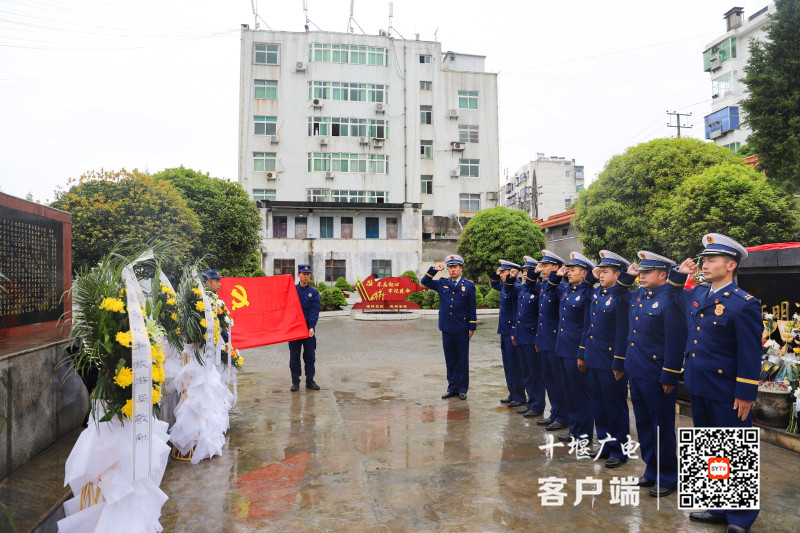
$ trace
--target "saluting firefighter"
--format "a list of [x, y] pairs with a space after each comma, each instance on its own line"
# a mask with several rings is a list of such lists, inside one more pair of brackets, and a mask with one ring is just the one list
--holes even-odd
[[500, 265], [496, 272], [490, 275], [491, 284], [492, 288], [501, 292], [498, 327], [497, 332], [500, 336], [501, 344], [501, 352], [506, 382], [509, 393], [507, 397], [499, 400], [509, 408], [515, 408], [524, 406], [526, 402], [525, 390], [522, 376], [522, 372], [518, 358], [517, 351], [512, 339], [514, 334], [516, 319], [516, 294], [513, 288], [516, 280], [509, 277], [511, 269], [520, 269], [520, 265], [504, 260], [499, 260]]
[[466, 400], [469, 383], [469, 342], [475, 332], [477, 324], [476, 309], [476, 295], [474, 283], [461, 277], [464, 261], [459, 255], [449, 255], [445, 262], [448, 270], [449, 278], [433, 279], [437, 272], [444, 270], [445, 264], [441, 263], [430, 268], [422, 279], [420, 284], [438, 292], [440, 299], [439, 317], [438, 326], [442, 333], [443, 347], [445, 358], [448, 387], [446, 393], [442, 395], [443, 400], [457, 395], [461, 400]]
[[543, 379], [547, 396], [550, 406], [550, 413], [548, 417], [537, 421], [537, 425], [546, 426], [546, 431], [557, 431], [567, 428], [569, 421], [565, 396], [561, 378], [560, 361], [555, 351], [559, 325], [560, 297], [563, 292], [561, 277], [551, 275], [555, 273], [564, 265], [564, 260], [554, 253], [548, 250], [542, 250], [542, 259], [535, 268], [535, 275], [541, 275], [541, 279], [539, 291], [539, 316], [535, 344], [536, 349], [540, 354]]
[[569, 419], [569, 432], [558, 435], [559, 441], [570, 442], [573, 438], [579, 440], [588, 438], [591, 444], [594, 431], [594, 422], [590, 402], [590, 390], [585, 365], [580, 365], [578, 359], [583, 357], [584, 347], [580, 344], [584, 328], [589, 319], [591, 297], [593, 286], [597, 281], [592, 272], [595, 267], [594, 263], [578, 252], [571, 252], [569, 263], [550, 275], [550, 280], [555, 281], [561, 276], [567, 275], [567, 282], [561, 284], [559, 328], [556, 346], [556, 353], [559, 358], [563, 388], [566, 396]]
[[583, 353], [578, 355], [578, 368], [582, 371], [587, 370], [591, 394], [592, 413], [598, 439], [614, 438], [593, 452], [594, 457], [606, 458], [605, 468], [617, 468], [628, 460], [621, 446], [629, 440], [628, 380], [624, 370], [624, 354], [627, 341], [630, 293], [629, 289], [636, 277], [627, 273], [629, 262], [619, 255], [607, 250], [601, 250], [599, 254], [601, 259], [593, 273], [601, 285], [591, 293], [590, 317], [585, 326], [582, 339]]
[[291, 391], [298, 391], [302, 373], [301, 362], [301, 348], [302, 350], [302, 358], [305, 368], [306, 389], [317, 390], [321, 388], [314, 382], [315, 372], [315, 356], [316, 344], [315, 327], [319, 318], [320, 306], [320, 296], [318, 291], [309, 284], [312, 269], [309, 264], [299, 264], [298, 269], [298, 276], [299, 282], [296, 287], [308, 331], [308, 337], [303, 339], [289, 341], [290, 357], [290, 369], [292, 381]]
[[[709, 283], [678, 292], [678, 297], [686, 313], [688, 332], [684, 357], [685, 383], [691, 394], [692, 419], [695, 427], [752, 427], [751, 406], [756, 397], [759, 383], [762, 348], [761, 341], [763, 327], [760, 301], [738, 287], [732, 279], [739, 263], [749, 255], [744, 247], [734, 240], [721, 234], [711, 233], [703, 236], [702, 274]], [[690, 519], [698, 522], [727, 524], [726, 533], [742, 533], [750, 527], [758, 515], [759, 510], [710, 510], [690, 513]], [[670, 270], [668, 281], [683, 287], [687, 277], [695, 272], [697, 265], [690, 257], [684, 261], [677, 270]]]
[[666, 283], [668, 270], [677, 264], [668, 258], [646, 251], [638, 251], [639, 264], [632, 264], [628, 269], [629, 276], [638, 276], [641, 288], [631, 296], [628, 336], [624, 351], [616, 355], [623, 360], [630, 384], [630, 393], [642, 458], [646, 466], [644, 474], [639, 478], [637, 486], [650, 488], [650, 496], [661, 497], [671, 494], [676, 489], [678, 466], [676, 452], [675, 413], [678, 380], [680, 376], [687, 333], [685, 312], [677, 302], [677, 293], [683, 288]]
[[[515, 346], [521, 370], [523, 382], [527, 396], [527, 401], [525, 405], [519, 408], [516, 412], [527, 418], [534, 418], [542, 415], [545, 407], [545, 390], [542, 376], [541, 355], [537, 352], [535, 345], [539, 311], [539, 295], [540, 285], [538, 281], [539, 277], [534, 271], [538, 264], [536, 260], [529, 256], [524, 256], [524, 263], [522, 267], [522, 276], [511, 288], [516, 294], [516, 322], [512, 341]], [[508, 275], [516, 280], [519, 276], [519, 271], [512, 269]]]

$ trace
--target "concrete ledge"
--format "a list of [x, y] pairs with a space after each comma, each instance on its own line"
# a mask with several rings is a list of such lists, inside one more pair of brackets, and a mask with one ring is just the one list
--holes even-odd
[[367, 321], [393, 321], [416, 320], [420, 320], [420, 315], [414, 312], [398, 313], [384, 313], [376, 312], [364, 313], [354, 312], [352, 317], [356, 320]]

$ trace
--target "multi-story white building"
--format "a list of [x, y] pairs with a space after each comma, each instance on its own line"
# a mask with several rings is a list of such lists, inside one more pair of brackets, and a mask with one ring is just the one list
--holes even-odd
[[241, 38], [239, 181], [261, 208], [264, 219], [262, 265], [267, 274], [293, 273], [297, 263], [311, 263], [316, 279], [334, 280], [340, 276], [352, 281], [373, 273], [382, 277], [420, 268], [424, 222], [435, 227], [435, 221], [471, 216], [478, 210], [496, 205], [499, 167], [496, 73], [484, 73], [484, 57], [444, 52], [438, 42], [400, 40], [386, 35], [360, 35], [348, 33], [255, 31], [243, 26]]
[[751, 131], [743, 125], [744, 117], [738, 102], [746, 97], [747, 93], [745, 86], [738, 80], [744, 76], [744, 67], [748, 64], [750, 43], [753, 39], [764, 40], [766, 36], [764, 26], [775, 12], [775, 7], [772, 3], [745, 19], [743, 9], [736, 6], [723, 15], [726, 22], [726, 32], [706, 46], [703, 55], [704, 70], [710, 73], [711, 79], [712, 112], [704, 117], [705, 138], [714, 140], [716, 144], [724, 146], [735, 152], [745, 143]]
[[575, 160], [556, 156], [547, 157], [542, 153], [538, 153], [536, 160], [527, 163], [510, 176], [506, 176], [506, 183], [500, 192], [505, 198], [506, 208], [526, 210], [533, 218], [544, 219], [568, 209], [577, 199], [579, 191], [584, 188], [584, 167], [575, 165]]

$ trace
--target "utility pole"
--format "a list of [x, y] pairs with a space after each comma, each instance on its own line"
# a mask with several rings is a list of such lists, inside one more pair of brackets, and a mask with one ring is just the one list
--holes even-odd
[[[677, 138], [681, 138], [681, 128], [690, 129], [694, 126], [686, 124], [681, 125], [681, 117], [691, 117], [692, 113], [687, 114], [683, 114], [676, 111], [670, 112], [668, 111], [666, 112], [669, 117], [669, 121], [667, 126], [673, 128], [677, 128]], [[672, 118], [674, 115], [676, 118], [676, 124], [672, 125]]]

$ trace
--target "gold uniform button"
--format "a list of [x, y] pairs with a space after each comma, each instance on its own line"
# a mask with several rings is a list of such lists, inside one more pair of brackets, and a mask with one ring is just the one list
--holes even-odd
[[639, 319], [638, 315], [636, 318], [635, 316], [635, 320], [638, 320]]
[[634, 346], [634, 344], [632, 341], [631, 346]]
[[723, 372], [722, 368], [721, 370], [720, 368], [718, 371], [718, 374], [722, 374]]
[[563, 328], [562, 328], [559, 330], [563, 332]]
[[640, 304], [639, 306], [640, 308], [643, 307], [643, 304]]
[[655, 355], [652, 356], [654, 360], [658, 357]]
[[693, 353], [690, 355], [694, 358], [696, 355], [697, 354]]
[[697, 331], [701, 331], [699, 330], [702, 328], [698, 327], [696, 329]]
[[593, 337], [594, 336], [590, 335], [590, 339], [593, 339]]
[[634, 335], [636, 332], [635, 328], [633, 331]]
[[700, 317], [703, 318], [704, 316], [704, 314], [700, 314]]
[[696, 340], [694, 340], [693, 343], [696, 344], [699, 342]]

